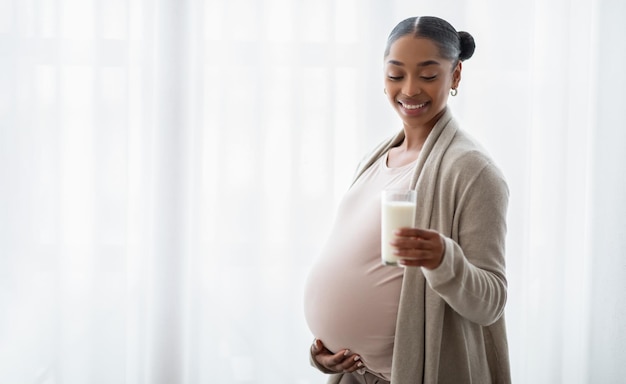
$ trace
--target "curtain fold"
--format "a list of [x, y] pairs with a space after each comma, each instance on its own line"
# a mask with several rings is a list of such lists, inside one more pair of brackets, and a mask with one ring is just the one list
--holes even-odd
[[199, 0], [28, 0], [0, 0], [0, 362], [0, 382], [49, 384], [118, 383], [320, 383], [325, 378], [308, 365], [309, 333], [302, 314], [302, 287], [308, 269], [324, 241], [336, 207], [361, 157], [375, 144], [401, 127], [382, 93], [382, 53], [387, 34], [398, 21], [413, 15], [437, 14], [474, 35], [478, 46], [474, 57], [465, 63], [459, 95], [449, 101], [463, 128], [482, 142], [505, 173], [511, 190], [507, 259], [509, 286], [507, 317], [514, 381], [521, 383], [617, 383], [625, 376], [626, 304], [626, 235], [626, 169], [623, 86], [626, 78], [619, 65], [626, 57], [624, 44], [626, 5], [610, 0], [580, 0], [508, 2], [465, 0], [452, 7], [446, 2], [383, 1]]

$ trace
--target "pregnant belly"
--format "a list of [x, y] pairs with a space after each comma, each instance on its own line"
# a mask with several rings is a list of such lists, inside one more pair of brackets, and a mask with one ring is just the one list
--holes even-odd
[[381, 366], [390, 366], [403, 269], [399, 268], [381, 266], [379, 259], [374, 262], [360, 267], [342, 268], [336, 263], [318, 263], [311, 271], [305, 287], [305, 316], [310, 329], [314, 336], [322, 341], [329, 350], [336, 352], [342, 349], [348, 349], [360, 355], [368, 368], [378, 372]]

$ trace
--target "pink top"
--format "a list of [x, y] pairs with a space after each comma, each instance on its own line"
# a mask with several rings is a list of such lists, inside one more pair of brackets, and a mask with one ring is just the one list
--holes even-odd
[[334, 224], [320, 256], [310, 270], [305, 289], [304, 303], [306, 320], [314, 336], [322, 341], [329, 350], [336, 352], [345, 348], [361, 356], [366, 369], [390, 381], [392, 356], [398, 307], [404, 268], [383, 266], [380, 259], [381, 215], [381, 190], [391, 188], [408, 188], [415, 163], [396, 168], [387, 168], [386, 163], [387, 156], [383, 156], [363, 174], [345, 195], [338, 209]]

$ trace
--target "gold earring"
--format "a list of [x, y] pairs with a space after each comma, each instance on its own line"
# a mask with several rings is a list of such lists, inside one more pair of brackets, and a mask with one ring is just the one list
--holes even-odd
[[458, 89], [456, 88], [452, 88], [450, 92], [451, 97], [452, 96], [456, 96], [458, 93]]

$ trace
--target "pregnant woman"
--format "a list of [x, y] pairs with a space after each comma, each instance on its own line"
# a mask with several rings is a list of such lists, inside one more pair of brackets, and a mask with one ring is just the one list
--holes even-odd
[[[330, 374], [328, 383], [384, 383], [403, 384], [432, 383], [510, 383], [507, 339], [503, 314], [507, 295], [505, 268], [506, 213], [508, 202], [508, 188], [501, 173], [491, 159], [458, 125], [447, 105], [448, 97], [458, 92], [463, 62], [472, 56], [475, 46], [471, 34], [456, 31], [447, 21], [434, 17], [416, 17], [403, 20], [391, 31], [384, 55], [385, 94], [404, 124], [398, 133], [375, 148], [360, 165], [354, 181], [341, 202], [329, 238], [309, 274], [305, 289], [305, 314], [308, 325], [315, 338], [311, 347], [311, 363], [323, 372]], [[392, 187], [417, 190], [416, 214], [413, 226], [397, 231], [391, 243], [402, 267], [386, 266], [381, 263], [381, 191]]]

